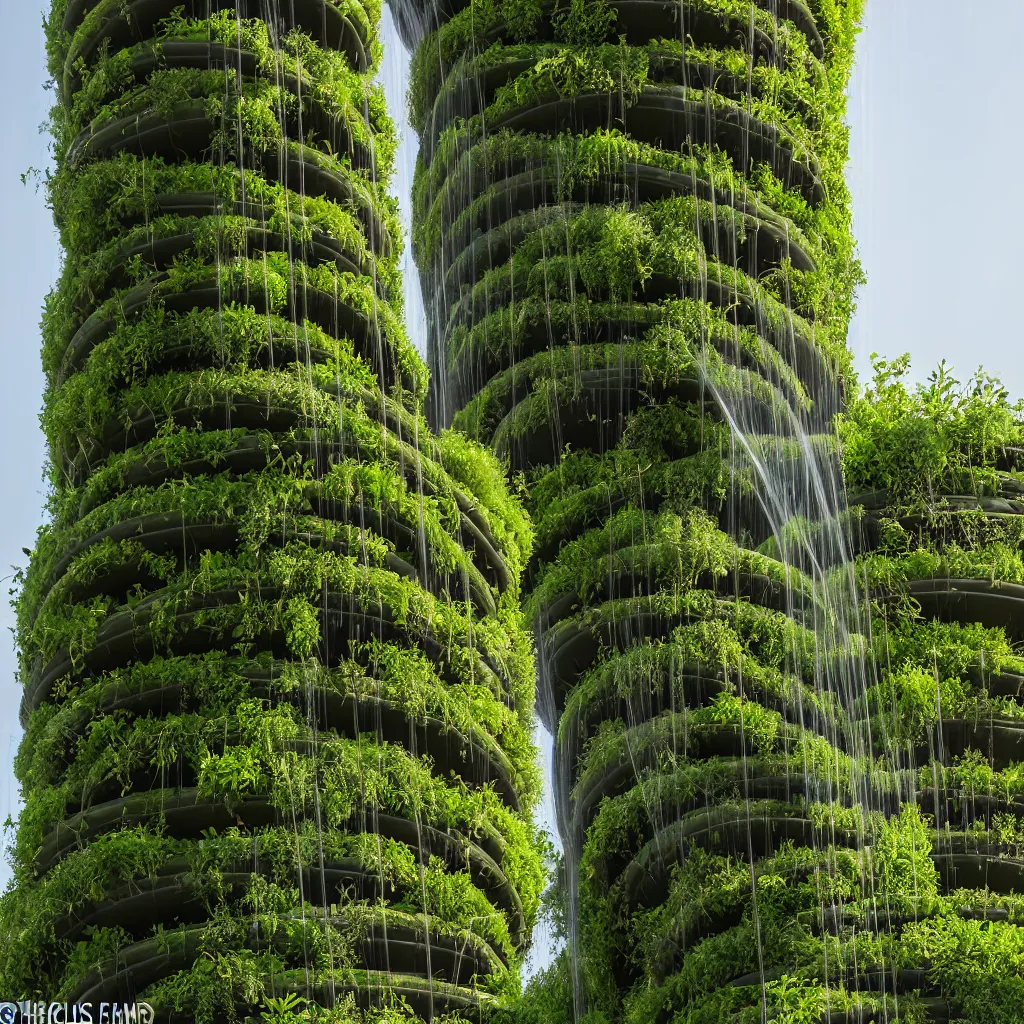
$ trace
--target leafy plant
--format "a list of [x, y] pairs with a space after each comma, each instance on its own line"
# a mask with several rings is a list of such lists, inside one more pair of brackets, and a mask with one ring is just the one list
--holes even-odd
[[930, 375], [926, 383], [909, 387], [910, 360], [906, 355], [890, 362], [874, 356], [874, 377], [871, 385], [853, 402], [839, 424], [848, 486], [853, 494], [871, 487], [888, 491], [893, 507], [902, 508], [934, 504], [946, 493], [988, 494], [998, 487], [997, 458], [1006, 448], [1020, 443], [1024, 404], [1011, 404], [1005, 387], [981, 370], [966, 385], [958, 381], [944, 363]]

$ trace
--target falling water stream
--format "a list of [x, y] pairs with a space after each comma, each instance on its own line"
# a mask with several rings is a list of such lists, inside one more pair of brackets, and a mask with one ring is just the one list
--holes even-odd
[[[849, 755], [849, 775], [831, 772], [824, 781], [805, 766], [805, 800], [836, 808], [853, 807], [860, 811], [858, 831], [863, 845], [871, 812], [879, 809], [870, 770], [873, 748], [866, 693], [874, 681], [874, 666], [869, 656], [870, 616], [868, 594], [855, 569], [853, 525], [848, 514], [835, 418], [841, 407], [836, 382], [824, 376], [808, 402], [795, 402], [776, 384], [742, 374], [722, 379], [717, 351], [706, 349], [700, 360], [703, 379], [730, 431], [733, 470], [747, 470], [750, 488], [736, 504], [736, 512], [753, 505], [770, 530], [770, 541], [761, 545], [781, 561], [801, 584], [785, 588], [786, 615], [810, 631], [814, 666], [814, 692], [835, 714], [823, 730], [809, 709], [801, 707], [801, 725], [822, 732], [834, 748]], [[751, 848], [751, 880], [755, 921], [758, 900], [754, 852]], [[822, 914], [840, 920], [842, 905], [822, 906]], [[742, 514], [733, 519], [735, 533], [742, 533]], [[873, 881], [862, 873], [867, 892]]]
[[[768, 549], [811, 586], [786, 588], [787, 614], [813, 633], [816, 689], [850, 714], [848, 731], [828, 737], [863, 765], [871, 756], [872, 742], [866, 718], [865, 696], [873, 670], [867, 655], [870, 620], [865, 589], [854, 566], [855, 540], [848, 512], [835, 419], [841, 409], [835, 381], [823, 378], [810, 401], [795, 402], [777, 385], [743, 374], [723, 378], [715, 369], [721, 363], [706, 351], [701, 355], [702, 377], [731, 433], [733, 469], [747, 470], [752, 490], [738, 501], [737, 509], [754, 505], [771, 532]], [[850, 780], [861, 801], [869, 799], [862, 780]], [[734, 532], [742, 533], [742, 522], [734, 521]]]

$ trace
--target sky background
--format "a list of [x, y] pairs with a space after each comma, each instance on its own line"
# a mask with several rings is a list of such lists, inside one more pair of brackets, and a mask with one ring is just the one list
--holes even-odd
[[[867, 277], [849, 340], [860, 372], [868, 372], [872, 351], [891, 357], [910, 351], [916, 378], [923, 379], [943, 357], [966, 379], [980, 365], [1003, 379], [1013, 396], [1024, 396], [1024, 360], [1019, 356], [1020, 301], [1012, 299], [1024, 275], [1024, 204], [1017, 199], [1024, 152], [1018, 93], [1019, 41], [1024, 31], [1024, 3], [1010, 0], [869, 0], [851, 91], [851, 184], [860, 254]], [[4, 594], [41, 520], [43, 443], [37, 424], [43, 384], [39, 366], [39, 314], [43, 298], [60, 271], [57, 242], [43, 195], [19, 180], [30, 167], [46, 168], [48, 147], [38, 128], [47, 116], [51, 94], [41, 88], [45, 77], [39, 0], [3, 0], [7, 30], [0, 72], [0, 235], [0, 310], [5, 311], [0, 382], [0, 447], [0, 577]], [[4, 600], [0, 605], [0, 823], [17, 812], [18, 802], [10, 766], [20, 735], [17, 717], [20, 694], [10, 628], [14, 618]], [[382, 71], [393, 115], [403, 114], [408, 65], [385, 13], [386, 60]], [[416, 140], [408, 133], [399, 156], [398, 192], [407, 211]], [[409, 331], [422, 337], [423, 323], [417, 280], [408, 262], [406, 280]], [[7, 864], [0, 862], [0, 887], [7, 881]]]

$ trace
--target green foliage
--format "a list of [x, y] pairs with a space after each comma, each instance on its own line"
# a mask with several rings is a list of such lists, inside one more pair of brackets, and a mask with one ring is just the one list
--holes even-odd
[[[522, 994], [513, 1006], [496, 1014], [494, 1024], [576, 1024], [577, 1020], [573, 1010], [574, 1000], [571, 957], [564, 949], [551, 965], [529, 980]], [[598, 1020], [587, 1017], [586, 1024], [601, 1024]]]
[[568, 0], [564, 3], [557, 3], [551, 17], [557, 37], [570, 45], [597, 45], [603, 42], [616, 25], [618, 14], [614, 6], [606, 0]]
[[739, 547], [706, 512], [694, 509], [682, 516], [666, 511], [656, 515], [629, 507], [609, 517], [603, 528], [585, 533], [560, 551], [556, 562], [537, 575], [537, 582], [525, 607], [529, 618], [538, 618], [546, 607], [572, 592], [580, 604], [591, 603], [595, 595], [606, 590], [609, 578], [633, 575], [653, 581], [659, 588], [680, 591], [723, 580], [732, 572], [761, 575], [782, 585], [790, 585], [797, 594], [810, 586], [780, 563]]
[[929, 910], [938, 894], [939, 874], [930, 856], [932, 849], [931, 830], [916, 807], [905, 806], [899, 817], [883, 822], [875, 835], [871, 851], [873, 865], [877, 875], [876, 898], [895, 913], [902, 915], [912, 915]]
[[1010, 403], [1006, 389], [996, 380], [980, 371], [965, 385], [956, 380], [944, 363], [929, 376], [927, 383], [909, 387], [906, 379], [910, 371], [909, 355], [890, 361], [875, 357], [873, 383], [853, 401], [839, 424], [848, 486], [853, 494], [872, 489], [888, 491], [891, 504], [897, 509], [931, 506], [945, 494], [991, 494], [999, 488], [996, 464], [1004, 449], [1020, 444], [1023, 405]]
[[1009, 1021], [1018, 1016], [1020, 915], [1009, 907], [1003, 920], [980, 920], [973, 907], [988, 908], [1001, 899], [994, 892], [951, 891], [936, 869], [937, 855], [951, 844], [969, 856], [1016, 857], [1020, 848], [1019, 821], [1013, 811], [1023, 791], [1021, 765], [1000, 752], [968, 748], [959, 753], [935, 747], [935, 738], [958, 719], [977, 732], [1012, 730], [1023, 715], [1020, 700], [995, 689], [1003, 674], [1019, 673], [1024, 664], [1006, 629], [977, 622], [931, 620], [908, 595], [909, 582], [933, 579], [979, 579], [998, 585], [1023, 581], [1021, 555], [1024, 529], [1002, 499], [1017, 493], [1012, 459], [1020, 441], [1021, 404], [1012, 404], [1003, 386], [981, 371], [962, 385], [943, 363], [924, 383], [911, 386], [907, 356], [891, 361], [875, 358], [873, 383], [855, 396], [839, 425], [848, 487], [865, 502], [862, 521], [871, 526], [874, 550], [860, 557], [858, 571], [873, 593], [874, 662], [878, 681], [869, 691], [877, 745], [908, 759], [922, 808], [953, 806], [966, 826], [957, 835], [948, 822], [939, 830], [913, 806], [873, 828], [872, 856], [875, 901], [913, 923], [905, 925], [897, 938], [881, 932], [870, 957], [890, 964], [929, 965], [928, 986], [948, 999], [965, 1022]]
[[[271, 230], [279, 230], [298, 219], [307, 219], [348, 246], [354, 243], [364, 252], [369, 242], [362, 228], [353, 229], [353, 217], [364, 223], [380, 217], [382, 226], [374, 241], [379, 250], [390, 251], [392, 260], [402, 238], [395, 203], [374, 183], [334, 161], [331, 169], [344, 184], [349, 196], [344, 203], [321, 196], [304, 195], [230, 162], [214, 165], [185, 160], [171, 164], [160, 158], [142, 158], [123, 152], [115, 156], [87, 164], [72, 174], [59, 167], [47, 185], [64, 249], [87, 268], [105, 256], [98, 253], [106, 244], [132, 238], [138, 222], [149, 223], [158, 231], [163, 213], [159, 198], [167, 193], [213, 192], [225, 209], [233, 209], [245, 199]], [[287, 151], [294, 155], [313, 158], [313, 151], [290, 142]]]
[[500, 4], [497, 8], [502, 19], [514, 38], [525, 40], [532, 36], [538, 27], [543, 11], [543, 3], [539, 0], [500, 0]]

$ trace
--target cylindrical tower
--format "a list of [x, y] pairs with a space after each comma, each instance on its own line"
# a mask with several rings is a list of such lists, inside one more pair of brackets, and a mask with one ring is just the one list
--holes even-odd
[[430, 434], [420, 412], [427, 376], [403, 329], [396, 261], [401, 241], [387, 185], [395, 138], [374, 78], [379, 4], [350, 0], [55, 0], [49, 23], [56, 164], [49, 191], [65, 252], [64, 271], [44, 313], [45, 425], [51, 456], [52, 512], [22, 584], [19, 613], [26, 736], [16, 764], [25, 799], [15, 852], [16, 884], [1, 905], [0, 995], [75, 1003], [150, 1002], [161, 1021], [298, 1020], [471, 1019], [518, 989], [518, 968], [544, 882], [530, 808], [538, 787], [530, 738], [534, 675], [518, 590], [532, 535], [492, 455], [452, 433]]
[[986, 1024], [1012, 1024], [1024, 1015], [1024, 666], [1024, 492], [1020, 474], [1024, 452], [1024, 416], [999, 383], [980, 372], [964, 386], [943, 365], [924, 385], [909, 385], [907, 357], [875, 363], [875, 380], [851, 404], [842, 421], [845, 470], [863, 542], [857, 571], [870, 590], [877, 677], [868, 696], [876, 745], [894, 767], [903, 809], [899, 828], [891, 828], [886, 853], [901, 865], [899, 881], [887, 905], [878, 907], [888, 928], [866, 955], [884, 963], [894, 979], [914, 979], [937, 1019]]
[[[893, 992], [860, 983], [850, 962], [852, 936], [823, 925], [862, 893], [863, 831], [849, 713], [825, 678], [814, 568], [783, 558], [784, 526], [763, 489], [796, 489], [798, 451], [830, 428], [849, 374], [845, 337], [856, 276], [844, 175], [847, 143], [843, 112], [859, 3], [830, 0], [474, 0], [470, 3], [392, 0], [406, 40], [416, 46], [410, 98], [422, 148], [414, 194], [414, 248], [430, 309], [430, 359], [437, 389], [431, 415], [490, 445], [525, 483], [537, 533], [525, 600], [538, 647], [541, 713], [556, 738], [556, 795], [570, 878], [575, 874], [580, 1009], [630, 1024], [769, 1019], [791, 1007], [867, 1021], [892, 1011]], [[838, 509], [816, 498], [819, 513]]]

